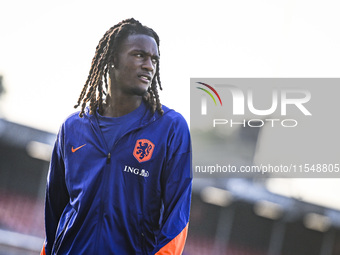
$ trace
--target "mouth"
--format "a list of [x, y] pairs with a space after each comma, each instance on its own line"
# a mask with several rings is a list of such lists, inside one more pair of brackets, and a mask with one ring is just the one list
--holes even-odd
[[151, 76], [147, 74], [139, 74], [138, 77], [139, 79], [146, 83], [150, 83], [151, 79]]

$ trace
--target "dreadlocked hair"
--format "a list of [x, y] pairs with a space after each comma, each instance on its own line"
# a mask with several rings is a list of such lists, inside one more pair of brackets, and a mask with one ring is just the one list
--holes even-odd
[[[79, 116], [83, 117], [87, 103], [90, 102], [90, 114], [94, 114], [98, 107], [100, 115], [103, 113], [103, 94], [105, 94], [103, 86], [104, 81], [106, 92], [108, 89], [107, 75], [109, 65], [113, 64], [113, 59], [117, 56], [119, 48], [123, 40], [125, 40], [129, 35], [140, 34], [148, 35], [156, 40], [159, 55], [159, 38], [156, 32], [152, 29], [146, 26], [144, 26], [138, 21], [132, 18], [122, 21], [109, 29], [104, 35], [97, 45], [95, 55], [92, 61], [90, 70], [86, 81], [78, 99], [77, 104], [73, 107], [76, 108], [81, 105]], [[162, 90], [159, 71], [160, 69], [158, 60], [156, 67], [156, 72], [151, 84], [144, 96], [143, 99], [151, 108], [154, 113], [156, 111], [163, 115], [162, 105], [161, 105], [158, 92], [158, 86]]]

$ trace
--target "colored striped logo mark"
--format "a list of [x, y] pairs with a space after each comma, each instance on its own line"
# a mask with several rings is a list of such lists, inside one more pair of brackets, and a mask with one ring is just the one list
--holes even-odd
[[[222, 102], [220, 97], [216, 90], [211, 86], [205, 83], [201, 82], [195, 82], [202, 85], [206, 87], [212, 91], [217, 97], [219, 101], [221, 106], [222, 106]], [[202, 97], [201, 106], [201, 114], [203, 115], [207, 115], [207, 102], [206, 97]], [[205, 92], [212, 98], [215, 104], [216, 107], [217, 105], [217, 103], [213, 94], [208, 90], [204, 88], [200, 87], [195, 87], [197, 88], [204, 91]]]
[[[211, 86], [205, 83], [201, 82], [197, 82], [197, 83], [205, 86], [211, 90], [217, 97], [218, 98], [221, 105], [222, 107], [222, 102], [220, 97], [216, 90]], [[213, 100], [215, 104], [216, 105], [217, 105], [216, 101], [212, 93], [206, 89], [205, 88], [197, 87], [197, 88], [206, 92]]]

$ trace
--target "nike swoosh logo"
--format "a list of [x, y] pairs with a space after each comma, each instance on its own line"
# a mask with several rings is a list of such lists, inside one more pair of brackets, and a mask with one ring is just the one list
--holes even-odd
[[73, 148], [73, 145], [71, 149], [73, 154], [75, 152], [78, 150], [86, 145], [87, 144], [84, 144], [76, 148]]

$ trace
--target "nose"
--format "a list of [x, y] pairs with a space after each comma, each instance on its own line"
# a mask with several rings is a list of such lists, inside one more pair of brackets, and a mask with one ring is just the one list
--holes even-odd
[[154, 72], [155, 66], [155, 64], [153, 62], [151, 57], [147, 57], [144, 61], [142, 67], [142, 68], [151, 72]]

